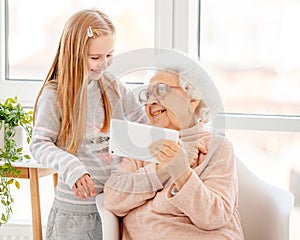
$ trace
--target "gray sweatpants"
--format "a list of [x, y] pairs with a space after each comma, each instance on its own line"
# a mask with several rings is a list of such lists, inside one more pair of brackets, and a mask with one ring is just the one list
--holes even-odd
[[79, 205], [72, 204], [66, 203], [56, 200], [54, 200], [48, 219], [46, 234], [46, 239], [49, 240], [102, 240], [102, 234], [101, 219], [96, 207], [91, 211], [91, 206]]

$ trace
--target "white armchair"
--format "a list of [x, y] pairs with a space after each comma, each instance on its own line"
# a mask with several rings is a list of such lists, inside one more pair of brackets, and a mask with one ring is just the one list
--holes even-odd
[[104, 198], [104, 194], [102, 193], [98, 195], [97, 195], [95, 199], [97, 208], [99, 212], [101, 218], [102, 226], [102, 240], [117, 240], [121, 239], [120, 237], [119, 218], [111, 212], [108, 210], [104, 208], [104, 204], [103, 202]]
[[[289, 240], [289, 220], [291, 211], [293, 207], [294, 199], [293, 195], [289, 192], [270, 185], [264, 182], [249, 170], [241, 161], [237, 159], [237, 169], [239, 180], [239, 208], [245, 240]], [[96, 204], [102, 220], [103, 240], [120, 240], [119, 218], [103, 207], [103, 194], [99, 194], [96, 198]]]
[[245, 240], [289, 240], [289, 221], [294, 202], [294, 197], [292, 193], [268, 184], [261, 180], [253, 173], [238, 159], [236, 160], [239, 183], [239, 211], [240, 213], [242, 226], [244, 233]]

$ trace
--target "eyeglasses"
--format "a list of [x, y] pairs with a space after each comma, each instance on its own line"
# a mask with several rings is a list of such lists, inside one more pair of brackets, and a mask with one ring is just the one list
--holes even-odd
[[182, 88], [180, 87], [174, 86], [170, 86], [164, 83], [157, 83], [151, 88], [153, 89], [144, 89], [140, 91], [139, 96], [139, 102], [143, 105], [145, 105], [148, 101], [152, 94], [156, 99], [163, 99], [169, 91], [173, 88]]

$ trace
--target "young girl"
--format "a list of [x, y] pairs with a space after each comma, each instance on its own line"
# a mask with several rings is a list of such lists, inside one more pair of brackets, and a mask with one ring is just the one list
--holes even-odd
[[[114, 162], [108, 153], [109, 125], [111, 117], [123, 119], [135, 109], [139, 109], [133, 96], [122, 84], [114, 80], [102, 71], [111, 63], [114, 50], [115, 40], [115, 28], [109, 17], [99, 10], [92, 9], [78, 11], [68, 20], [64, 28], [55, 57], [49, 72], [36, 100], [34, 116], [34, 128], [30, 149], [33, 157], [47, 167], [56, 169], [58, 174], [58, 183], [56, 188], [54, 202], [48, 219], [46, 239], [101, 239], [101, 220], [95, 205], [94, 196], [103, 191], [103, 186], [110, 174]], [[142, 111], [138, 111], [132, 121], [144, 121]]]

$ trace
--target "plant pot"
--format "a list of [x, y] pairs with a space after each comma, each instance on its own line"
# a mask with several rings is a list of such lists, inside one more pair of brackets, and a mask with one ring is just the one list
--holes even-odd
[[[16, 142], [17, 147], [19, 148], [24, 146], [25, 136], [25, 130], [20, 126], [16, 126], [18, 127], [15, 127], [16, 132], [14, 138]], [[0, 122], [0, 148], [3, 149], [4, 147], [4, 130], [5, 126], [3, 120], [1, 124]]]
[[14, 138], [16, 142], [16, 144], [18, 148], [22, 147], [23, 149], [24, 145], [24, 141], [26, 140], [25, 137], [26, 133], [25, 135], [25, 131], [21, 126], [17, 126], [16, 128], [15, 126], [16, 133], [14, 137]]

